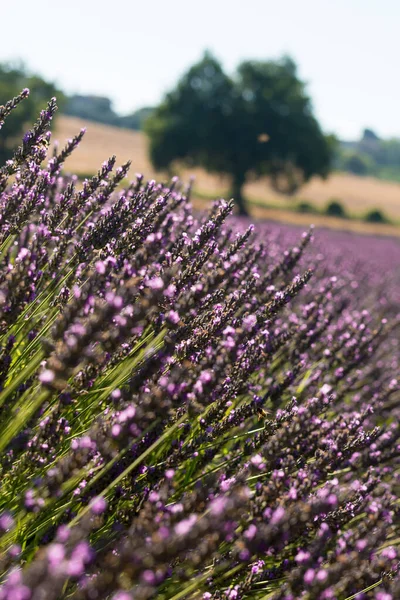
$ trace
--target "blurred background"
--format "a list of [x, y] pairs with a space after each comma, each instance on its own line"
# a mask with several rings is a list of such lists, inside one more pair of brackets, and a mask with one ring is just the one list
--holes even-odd
[[238, 213], [290, 223], [323, 225], [332, 228], [387, 235], [400, 235], [400, 81], [398, 75], [398, 24], [400, 20], [400, 4], [395, 0], [283, 0], [273, 2], [268, 0], [204, 0], [198, 4], [182, 0], [122, 1], [87, 0], [60, 2], [22, 0], [2, 6], [3, 27], [0, 42], [0, 105], [28, 86], [32, 93], [7, 120], [0, 137], [0, 161], [6, 159], [52, 94], [58, 97], [59, 111], [53, 127], [53, 139], [62, 143], [87, 126], [85, 139], [66, 165], [82, 179], [93, 175], [105, 159], [115, 153], [119, 163], [131, 158], [133, 171], [143, 173], [146, 178], [194, 175], [194, 202], [201, 207], [217, 196], [235, 197]]

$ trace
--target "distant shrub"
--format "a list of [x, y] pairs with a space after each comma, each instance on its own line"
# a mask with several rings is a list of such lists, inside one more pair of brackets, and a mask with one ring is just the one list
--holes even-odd
[[307, 201], [302, 201], [296, 206], [296, 210], [301, 213], [310, 214], [314, 214], [318, 212], [315, 206], [311, 203]]
[[325, 212], [327, 215], [332, 216], [343, 218], [347, 218], [347, 214], [345, 209], [343, 205], [340, 201], [336, 199], [332, 199], [327, 206]]
[[364, 153], [359, 153], [355, 152], [355, 153], [349, 155], [344, 161], [344, 166], [343, 164], [345, 170], [356, 175], [365, 176], [372, 173], [374, 169], [374, 162], [371, 157]]
[[[75, 173], [76, 179], [77, 177], [78, 181], [83, 181], [86, 179], [91, 179], [95, 174], [96, 173], [81, 171], [83, 172], [79, 172]], [[65, 175], [65, 173], [62, 174]]]
[[386, 216], [381, 210], [377, 209], [373, 209], [366, 214], [364, 219], [366, 222], [373, 223], [387, 223], [390, 221], [389, 220]]

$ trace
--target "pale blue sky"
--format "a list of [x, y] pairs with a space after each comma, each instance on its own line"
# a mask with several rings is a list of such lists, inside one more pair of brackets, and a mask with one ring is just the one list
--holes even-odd
[[192, 0], [8, 0], [1, 2], [0, 60], [22, 58], [34, 70], [55, 81], [69, 92], [93, 93], [106, 95], [113, 99], [116, 110], [126, 112], [141, 106], [156, 103], [190, 65], [199, 59], [206, 48], [210, 49], [222, 62], [228, 72], [232, 71], [240, 60], [248, 58], [266, 59], [278, 57], [284, 53], [290, 54], [298, 64], [301, 77], [306, 80], [316, 113], [326, 131], [333, 131], [348, 139], [358, 136], [364, 126], [370, 126], [383, 136], [400, 136], [400, 0]]

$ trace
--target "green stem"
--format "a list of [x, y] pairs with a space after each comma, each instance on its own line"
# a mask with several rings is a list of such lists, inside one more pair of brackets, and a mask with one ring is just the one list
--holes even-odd
[[[100, 497], [104, 497], [119, 483], [143, 461], [146, 457], [163, 443], [171, 433], [176, 430], [179, 426], [187, 417], [186, 413], [171, 427], [134, 461], [99, 494]], [[90, 511], [90, 505], [88, 505], [83, 508], [69, 524], [68, 527], [72, 527], [86, 514]]]
[[20, 431], [50, 395], [49, 390], [44, 390], [43, 392], [32, 399], [16, 414], [12, 418], [7, 424], [5, 430], [2, 430], [0, 437], [0, 452], [4, 451], [5, 449], [12, 440]]
[[44, 355], [43, 350], [39, 350], [30, 360], [29, 364], [20, 372], [18, 376], [12, 378], [12, 380], [8, 383], [0, 394], [0, 407], [4, 404], [7, 399], [28, 379], [33, 375], [43, 359], [44, 359]]

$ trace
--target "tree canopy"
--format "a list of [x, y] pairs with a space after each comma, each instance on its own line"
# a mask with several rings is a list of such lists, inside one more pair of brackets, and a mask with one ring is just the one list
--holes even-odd
[[21, 103], [10, 115], [6, 120], [2, 128], [0, 139], [0, 161], [5, 160], [11, 156], [13, 147], [17, 146], [24, 132], [26, 125], [30, 125], [35, 122], [40, 111], [52, 96], [57, 96], [57, 104], [62, 106], [63, 102], [63, 96], [53, 83], [48, 82], [36, 75], [29, 73], [26, 69], [23, 64], [0, 64], [0, 106], [18, 94], [25, 88], [29, 88], [30, 92], [30, 96], [29, 100]]
[[107, 97], [92, 95], [85, 95], [75, 94], [67, 98], [65, 103], [64, 114], [88, 120], [111, 125], [116, 125], [119, 117], [114, 111], [111, 100]]
[[248, 61], [241, 63], [233, 77], [229, 77], [223, 70], [221, 65], [211, 54], [206, 53], [201, 61], [190, 68], [147, 120], [146, 129], [150, 138], [150, 158], [157, 169], [169, 169], [176, 160], [190, 167], [199, 166], [209, 171], [230, 175], [232, 182], [232, 192], [241, 213], [247, 213], [241, 190], [248, 176], [258, 177], [268, 174], [275, 189], [291, 194], [314, 175], [328, 176], [333, 157], [333, 139], [324, 135], [313, 113], [310, 99], [306, 93], [304, 83], [298, 78], [295, 63], [288, 56], [276, 61]]

